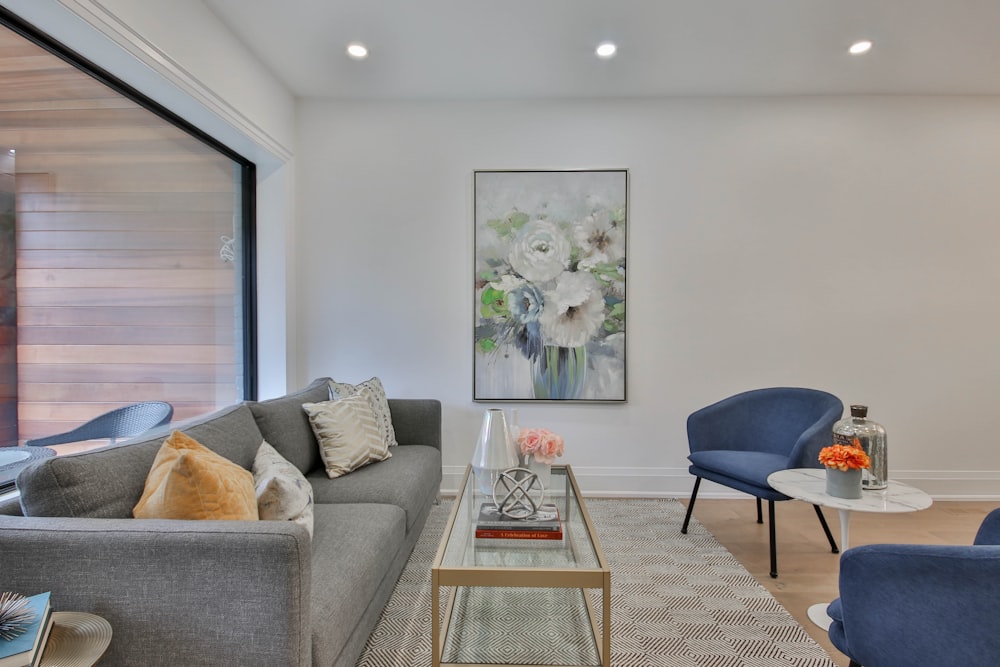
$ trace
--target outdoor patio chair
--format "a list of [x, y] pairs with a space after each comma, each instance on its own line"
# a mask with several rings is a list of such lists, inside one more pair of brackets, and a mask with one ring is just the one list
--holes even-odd
[[25, 445], [38, 447], [66, 443], [108, 438], [112, 445], [120, 438], [126, 438], [138, 435], [154, 427], [169, 423], [173, 415], [173, 408], [171, 403], [156, 401], [131, 404], [105, 413], [67, 432], [26, 441]]

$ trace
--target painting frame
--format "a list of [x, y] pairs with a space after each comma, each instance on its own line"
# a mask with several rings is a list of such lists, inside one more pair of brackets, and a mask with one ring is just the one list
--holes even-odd
[[629, 213], [629, 171], [625, 168], [596, 169], [485, 169], [473, 171], [474, 231], [473, 401], [532, 401], [619, 403], [627, 401], [626, 289]]

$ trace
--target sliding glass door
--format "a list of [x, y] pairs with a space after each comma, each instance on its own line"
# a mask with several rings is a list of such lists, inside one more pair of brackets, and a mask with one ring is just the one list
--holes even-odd
[[[11, 256], [14, 269], [7, 283], [0, 283], [0, 295], [8, 284], [13, 303], [0, 303], [0, 393], [0, 446], [64, 431], [118, 406], [145, 400], [163, 400], [175, 405], [175, 420], [198, 415], [253, 395], [253, 166], [102, 73], [87, 71], [43, 37], [9, 22], [0, 28], [0, 148], [7, 162], [11, 225], [0, 225], [1, 260]], [[8, 332], [2, 315], [10, 309], [17, 325]], [[4, 401], [16, 403], [15, 425], [3, 407]], [[13, 370], [13, 383], [4, 374], [4, 360]]]

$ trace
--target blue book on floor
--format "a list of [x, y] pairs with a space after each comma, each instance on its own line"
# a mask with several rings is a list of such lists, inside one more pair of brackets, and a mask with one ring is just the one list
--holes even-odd
[[30, 605], [35, 613], [34, 619], [23, 633], [11, 640], [0, 639], [0, 667], [25, 667], [37, 664], [51, 627], [50, 591], [29, 597]]

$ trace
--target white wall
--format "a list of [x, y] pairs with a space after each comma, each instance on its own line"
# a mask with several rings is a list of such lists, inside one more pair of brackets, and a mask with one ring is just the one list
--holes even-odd
[[1000, 169], [1000, 98], [853, 97], [458, 103], [301, 103], [298, 118], [297, 182], [300, 229], [295, 255], [300, 287], [298, 385], [322, 374], [353, 382], [378, 374], [392, 396], [434, 396], [444, 401], [446, 487], [452, 487], [471, 454], [484, 404], [471, 402], [473, 297], [472, 177], [473, 169], [623, 167], [630, 169], [627, 405], [520, 404], [521, 424], [551, 427], [567, 437], [567, 460], [591, 492], [688, 495], [692, 483], [686, 471], [685, 418], [691, 411], [734, 392], [773, 384], [825, 388], [849, 403], [864, 403], [889, 432], [890, 473], [941, 497], [1000, 497], [999, 417], [993, 406], [1000, 389], [998, 286], [1000, 282], [1000, 202], [994, 193]]

